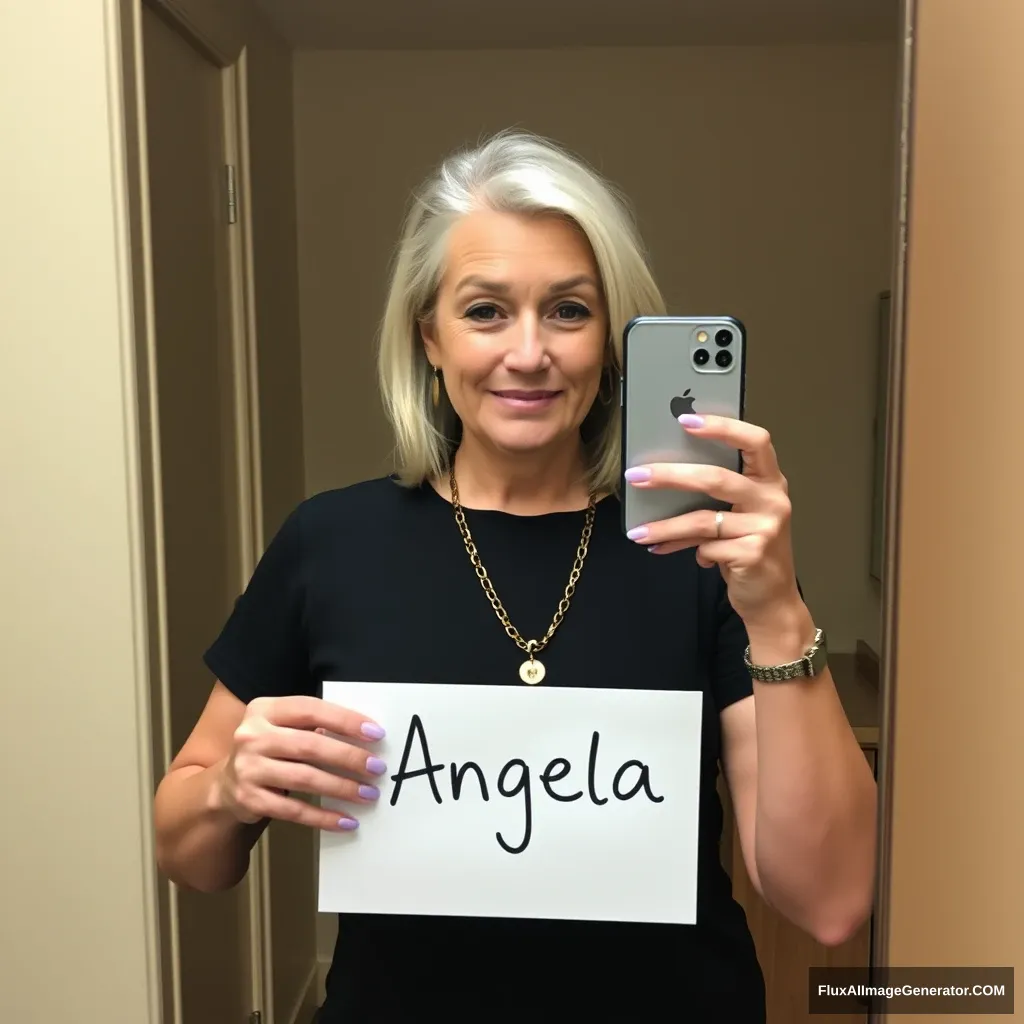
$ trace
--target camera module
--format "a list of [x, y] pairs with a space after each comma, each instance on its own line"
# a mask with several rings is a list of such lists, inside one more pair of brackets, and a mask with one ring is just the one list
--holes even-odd
[[716, 344], [720, 346], [726, 346], [731, 343], [733, 336], [731, 331], [727, 329], [721, 329], [716, 333], [715, 338]]
[[709, 352], [705, 349], [698, 349], [694, 352], [693, 357], [694, 363], [698, 366], [703, 366], [709, 361]]
[[728, 367], [732, 361], [731, 353], [723, 350], [716, 353], [715, 361], [718, 366], [722, 368]]

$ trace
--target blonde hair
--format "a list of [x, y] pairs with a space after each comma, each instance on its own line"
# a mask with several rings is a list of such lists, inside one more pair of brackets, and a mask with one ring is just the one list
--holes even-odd
[[618, 401], [623, 329], [632, 316], [664, 313], [663, 300], [653, 278], [627, 199], [591, 167], [551, 141], [526, 132], [506, 130], [478, 147], [449, 156], [413, 196], [395, 258], [378, 344], [378, 379], [385, 410], [394, 431], [397, 478], [410, 487], [446, 473], [462, 427], [446, 397], [434, 408], [431, 396], [433, 371], [426, 357], [418, 323], [430, 316], [443, 274], [447, 235], [455, 220], [479, 208], [530, 215], [555, 214], [572, 220], [589, 240], [597, 265], [609, 315], [608, 361], [612, 395], [606, 401], [596, 400], [584, 424], [589, 484], [596, 493], [619, 492], [621, 415]]

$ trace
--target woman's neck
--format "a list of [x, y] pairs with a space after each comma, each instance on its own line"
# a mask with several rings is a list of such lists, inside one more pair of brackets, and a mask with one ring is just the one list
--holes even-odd
[[[520, 515], [534, 515], [583, 509], [588, 505], [589, 495], [582, 444], [567, 444], [543, 452], [515, 453], [499, 452], [489, 448], [470, 435], [465, 435], [455, 457], [455, 470], [460, 502], [466, 508], [498, 510]], [[449, 482], [446, 478], [436, 483], [441, 496], [450, 497]]]

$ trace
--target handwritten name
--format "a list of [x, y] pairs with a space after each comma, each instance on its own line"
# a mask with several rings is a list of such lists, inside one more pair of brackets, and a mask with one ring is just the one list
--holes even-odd
[[[431, 757], [426, 733], [419, 715], [413, 714], [410, 720], [399, 770], [390, 777], [395, 784], [390, 799], [390, 806], [397, 806], [405, 782], [417, 778], [426, 777], [436, 804], [443, 804], [436, 776], [445, 770], [445, 764], [434, 762]], [[520, 758], [512, 758], [503, 765], [496, 780], [496, 790], [502, 797], [513, 798], [521, 795], [525, 819], [522, 838], [517, 844], [508, 843], [499, 831], [494, 834], [502, 849], [511, 854], [521, 854], [529, 846], [533, 829], [533, 800], [530, 766]], [[611, 785], [611, 793], [618, 801], [629, 801], [642, 792], [650, 802], [661, 803], [665, 798], [652, 792], [649, 768], [639, 760], [631, 759], [620, 765], [614, 774]], [[557, 802], [571, 802], [584, 798], [582, 789], [572, 792], [556, 791], [553, 784], [565, 781], [572, 769], [570, 761], [562, 756], [550, 760], [538, 777], [547, 795]], [[489, 801], [490, 795], [486, 778], [481, 766], [472, 760], [461, 763], [451, 762], [449, 766], [451, 800], [460, 801], [468, 774], [474, 775], [482, 800]], [[597, 785], [600, 734], [595, 730], [591, 737], [587, 775], [587, 794], [593, 804], [600, 806], [609, 803], [609, 797], [599, 795]], [[418, 745], [424, 767], [409, 768], [414, 742]], [[624, 781], [631, 772], [636, 774], [629, 789], [624, 789]], [[568, 783], [559, 789], [570, 788]]]

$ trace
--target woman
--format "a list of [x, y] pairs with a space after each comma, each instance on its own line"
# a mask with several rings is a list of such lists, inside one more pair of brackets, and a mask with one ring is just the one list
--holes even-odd
[[[322, 1021], [546, 1019], [567, 1013], [580, 1020], [670, 1012], [679, 1019], [753, 1024], [764, 1020], [764, 990], [752, 940], [718, 857], [722, 813], [715, 787], [721, 761], [735, 809], [743, 854], [752, 882], [770, 903], [825, 944], [842, 942], [871, 912], [875, 786], [825, 667], [812, 678], [762, 684], [751, 676], [802, 659], [817, 633], [794, 576], [786, 485], [766, 431], [736, 420], [688, 418], [681, 428], [728, 442], [743, 452], [744, 474], [660, 464], [620, 479], [618, 384], [622, 326], [633, 316], [663, 309], [624, 202], [586, 166], [540, 138], [508, 132], [446, 162], [413, 203], [395, 267], [381, 332], [379, 379], [396, 438], [399, 472], [389, 477], [318, 495], [300, 504], [276, 535], [205, 661], [217, 677], [208, 705], [156, 794], [158, 852], [161, 869], [182, 885], [212, 892], [243, 878], [251, 849], [269, 818], [330, 830], [357, 828], [360, 808], [376, 800], [383, 763], [365, 749], [383, 730], [355, 709], [336, 709], [318, 698], [323, 679], [518, 684], [525, 651], [543, 652], [547, 685], [704, 689], [697, 924], [689, 926], [551, 921], [345, 915], [341, 921]], [[696, 488], [733, 503], [725, 517], [696, 512], [623, 536], [618, 515], [620, 486]], [[350, 810], [341, 817], [290, 793], [339, 797]], [[313, 765], [343, 769], [349, 780]]]

